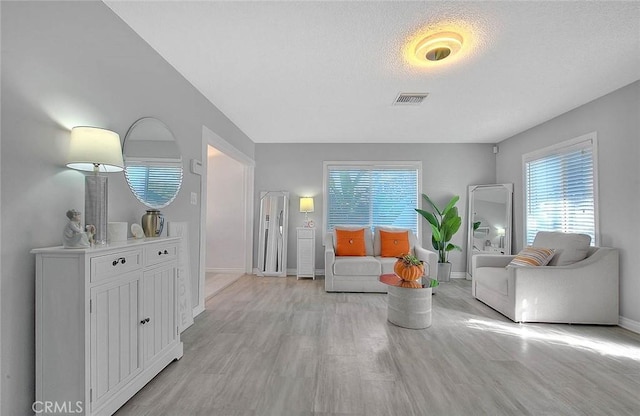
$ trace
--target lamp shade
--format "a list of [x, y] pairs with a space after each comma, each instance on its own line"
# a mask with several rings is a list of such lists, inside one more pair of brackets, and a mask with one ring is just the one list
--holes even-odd
[[314, 201], [313, 197], [301, 197], [300, 200], [300, 212], [304, 212], [306, 213], [310, 212], [314, 212]]
[[122, 171], [124, 166], [120, 138], [117, 133], [104, 129], [92, 127], [74, 127], [71, 132], [71, 137], [69, 154], [67, 167], [79, 170], [88, 171], [94, 171], [97, 164], [100, 171], [109, 172], [113, 172]]

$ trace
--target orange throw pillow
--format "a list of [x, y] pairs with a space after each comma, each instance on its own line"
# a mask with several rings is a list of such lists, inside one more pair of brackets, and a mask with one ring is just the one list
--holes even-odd
[[366, 254], [364, 229], [352, 231], [348, 230], [341, 230], [335, 230], [336, 240], [336, 256], [365, 256]]
[[381, 254], [382, 257], [398, 257], [404, 254], [410, 254], [410, 249], [408, 231], [400, 232], [389, 232], [380, 230]]

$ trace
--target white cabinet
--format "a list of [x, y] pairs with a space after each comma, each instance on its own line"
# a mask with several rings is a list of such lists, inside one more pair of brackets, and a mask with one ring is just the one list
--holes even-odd
[[297, 279], [304, 277], [310, 277], [315, 279], [315, 229], [311, 228], [299, 227], [297, 229]]
[[174, 359], [182, 358], [183, 350], [177, 327], [176, 275], [178, 238], [149, 238], [142, 240], [132, 240], [103, 247], [83, 249], [65, 249], [58, 247], [32, 250], [36, 255], [36, 401], [57, 403], [63, 414], [72, 408], [77, 415], [111, 415]]
[[143, 273], [143, 298], [142, 302], [143, 312], [141, 322], [144, 342], [143, 363], [146, 366], [151, 363], [168, 348], [172, 346], [177, 336], [177, 321], [175, 313], [171, 313], [175, 299], [175, 286], [174, 281], [175, 269], [173, 265], [168, 264]]

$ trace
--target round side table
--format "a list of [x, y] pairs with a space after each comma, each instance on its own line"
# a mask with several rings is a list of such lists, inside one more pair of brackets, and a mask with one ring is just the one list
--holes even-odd
[[408, 285], [400, 278], [394, 274], [385, 274], [380, 276], [379, 281], [389, 286], [388, 288], [387, 301], [388, 306], [387, 315], [388, 321], [398, 326], [411, 329], [423, 329], [431, 326], [432, 320], [431, 316], [432, 304], [432, 287], [425, 288], [418, 284], [414, 287], [402, 287]]

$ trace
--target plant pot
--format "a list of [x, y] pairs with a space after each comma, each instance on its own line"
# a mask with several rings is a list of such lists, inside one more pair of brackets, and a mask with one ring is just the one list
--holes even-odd
[[437, 280], [440, 282], [449, 282], [450, 278], [452, 264], [448, 262], [446, 263], [438, 263], [437, 274]]

